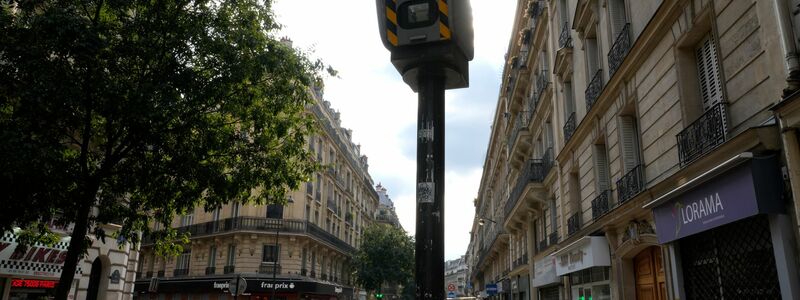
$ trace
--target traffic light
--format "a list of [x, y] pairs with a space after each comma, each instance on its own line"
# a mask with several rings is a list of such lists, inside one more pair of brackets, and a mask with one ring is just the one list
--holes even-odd
[[376, 293], [375, 296], [377, 299], [382, 299], [384, 295], [380, 293]]
[[416, 92], [418, 85], [417, 73], [420, 66], [434, 64], [442, 64], [446, 69], [446, 89], [468, 87], [468, 62], [474, 58], [474, 32], [472, 26], [472, 14], [469, 0], [376, 0], [380, 35], [384, 45], [392, 54], [391, 61], [403, 77], [404, 81]]

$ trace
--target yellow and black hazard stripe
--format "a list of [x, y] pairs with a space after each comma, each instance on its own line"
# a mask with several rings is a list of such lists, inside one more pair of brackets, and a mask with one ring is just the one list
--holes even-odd
[[438, 0], [439, 16], [439, 24], [440, 40], [449, 40], [451, 37], [451, 33], [449, 25], [449, 17], [448, 19], [449, 12], [449, 8], [446, 0]]
[[388, 41], [394, 46], [398, 46], [398, 40], [397, 31], [398, 25], [396, 9], [396, 0], [385, 0], [386, 12], [386, 33]]

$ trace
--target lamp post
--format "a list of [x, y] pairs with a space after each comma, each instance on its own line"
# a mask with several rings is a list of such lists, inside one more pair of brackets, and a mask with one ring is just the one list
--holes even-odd
[[479, 226], [483, 226], [485, 225], [485, 221], [489, 221], [495, 224], [497, 224], [497, 222], [491, 219], [485, 218], [479, 218], [478, 221]]

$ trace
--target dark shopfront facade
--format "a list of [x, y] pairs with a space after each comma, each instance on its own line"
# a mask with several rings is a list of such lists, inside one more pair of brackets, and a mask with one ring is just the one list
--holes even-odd
[[[156, 278], [137, 281], [134, 291], [135, 299], [184, 300], [193, 300], [197, 299], [208, 300], [234, 299], [230, 294], [229, 286], [236, 283], [237, 276], [230, 276], [186, 278]], [[321, 281], [316, 281], [304, 278], [278, 278], [275, 282], [275, 299], [286, 300], [298, 300], [302, 299], [315, 300], [354, 300], [354, 292], [352, 288]], [[244, 294], [238, 297], [239, 300], [269, 300], [273, 292], [273, 281], [270, 276], [258, 274], [241, 274], [240, 276], [246, 280], [247, 284]]]
[[659, 242], [668, 246], [674, 286], [672, 294], [681, 299], [798, 299], [796, 265], [794, 258], [792, 225], [784, 211], [782, 180], [776, 156], [758, 158], [749, 153], [742, 153], [677, 189], [646, 205], [645, 208], [652, 208]]

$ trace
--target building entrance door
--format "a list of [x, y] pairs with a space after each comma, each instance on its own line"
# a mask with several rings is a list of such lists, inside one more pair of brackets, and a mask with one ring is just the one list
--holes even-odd
[[663, 262], [660, 248], [656, 246], [651, 246], [641, 251], [634, 259], [634, 269], [636, 288], [636, 300], [664, 300], [667, 298], [665, 272], [663, 266]]

